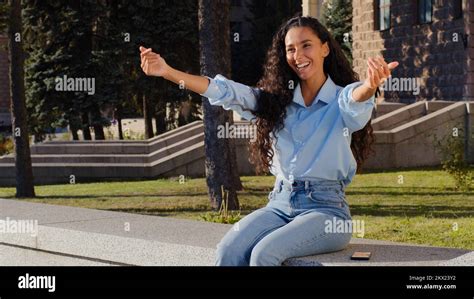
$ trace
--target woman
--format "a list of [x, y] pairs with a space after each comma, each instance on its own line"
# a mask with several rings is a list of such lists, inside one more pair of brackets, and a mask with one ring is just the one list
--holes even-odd
[[378, 87], [399, 63], [395, 62], [388, 64], [380, 57], [368, 59], [367, 80], [358, 83], [358, 76], [351, 68], [339, 46], [324, 27], [313, 17], [295, 17], [284, 23], [274, 37], [272, 45], [268, 52], [263, 75], [255, 88], [246, 86], [218, 75], [213, 78], [190, 75], [171, 68], [160, 55], [140, 46], [143, 72], [151, 76], [160, 76], [178, 84], [182, 79], [186, 87], [208, 98], [211, 104], [233, 110], [257, 125], [257, 141], [251, 145], [251, 159], [256, 163], [258, 171], [269, 169], [276, 177], [274, 188], [266, 206], [251, 213], [242, 219], [226, 234], [217, 247], [216, 265], [246, 265], [259, 266], [280, 265], [288, 258], [342, 250], [348, 245], [352, 232], [336, 230], [330, 225], [340, 221], [350, 221], [351, 217], [345, 194], [345, 189], [366, 157], [370, 143], [373, 139], [370, 118], [375, 103], [374, 95]]

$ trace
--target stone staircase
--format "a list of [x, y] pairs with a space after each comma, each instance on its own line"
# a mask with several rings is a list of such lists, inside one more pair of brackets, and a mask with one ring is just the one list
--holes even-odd
[[474, 163], [474, 102], [422, 101], [395, 110], [372, 120], [372, 124], [376, 140], [374, 145], [375, 155], [370, 157], [363, 166], [367, 169], [379, 169], [412, 167], [435, 166], [440, 164], [440, 158], [434, 143], [434, 137], [440, 139], [452, 136], [454, 127], [458, 129], [459, 135], [463, 131], [465, 142], [465, 157], [469, 163]]
[[[77, 182], [106, 180], [149, 179], [184, 175], [190, 177], [204, 176], [204, 127], [200, 120], [147, 140], [139, 141], [57, 141], [34, 145], [31, 149], [35, 184], [68, 183], [73, 179]], [[374, 147], [376, 154], [366, 161], [364, 169], [381, 169], [405, 167], [433, 166], [439, 164], [440, 160], [432, 141], [433, 136], [450, 136], [454, 127], [464, 130], [466, 142], [465, 155], [470, 163], [474, 163], [474, 102], [424, 101], [408, 105], [394, 103], [378, 104], [374, 112], [372, 123], [376, 140]], [[15, 186], [14, 155], [0, 157], [0, 186]], [[248, 161], [247, 139], [236, 139], [238, 170], [241, 175], [253, 175], [253, 167]], [[236, 122], [237, 125], [248, 125], [248, 122]]]

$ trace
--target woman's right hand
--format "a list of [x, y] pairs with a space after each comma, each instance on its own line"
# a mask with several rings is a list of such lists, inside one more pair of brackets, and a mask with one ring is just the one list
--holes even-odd
[[151, 76], [165, 77], [169, 68], [165, 61], [159, 54], [152, 52], [152, 48], [147, 48], [140, 46], [141, 66], [142, 70], [146, 75]]

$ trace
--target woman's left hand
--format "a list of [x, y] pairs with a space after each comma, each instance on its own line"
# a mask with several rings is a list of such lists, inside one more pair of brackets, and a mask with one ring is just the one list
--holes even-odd
[[391, 74], [391, 71], [396, 68], [400, 64], [396, 61], [387, 64], [381, 55], [375, 58], [369, 57], [367, 61], [368, 66], [367, 71], [367, 77], [364, 82], [363, 85], [368, 88], [375, 91], [377, 87], [384, 83]]

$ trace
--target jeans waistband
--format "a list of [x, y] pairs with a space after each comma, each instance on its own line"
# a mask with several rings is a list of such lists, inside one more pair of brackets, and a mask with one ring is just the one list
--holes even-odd
[[341, 189], [343, 192], [345, 189], [345, 185], [343, 180], [331, 180], [323, 179], [301, 180], [294, 180], [291, 182], [284, 178], [276, 178], [275, 182], [274, 189], [281, 190], [280, 187], [290, 191], [297, 190], [308, 190], [309, 188], [314, 189], [322, 188], [323, 189]]

